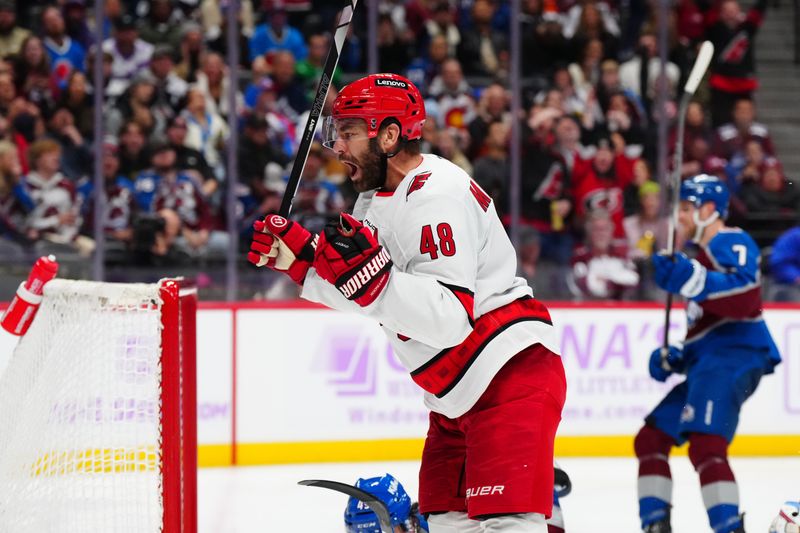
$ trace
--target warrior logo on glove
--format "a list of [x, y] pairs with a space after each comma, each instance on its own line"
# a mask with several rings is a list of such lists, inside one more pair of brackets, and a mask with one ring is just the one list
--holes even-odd
[[371, 230], [362, 223], [346, 213], [341, 213], [339, 224], [328, 224], [321, 235], [313, 265], [317, 273], [324, 279], [334, 285], [348, 299], [354, 301], [362, 306], [367, 306], [377, 299], [388, 283], [392, 262], [388, 252], [378, 242]]

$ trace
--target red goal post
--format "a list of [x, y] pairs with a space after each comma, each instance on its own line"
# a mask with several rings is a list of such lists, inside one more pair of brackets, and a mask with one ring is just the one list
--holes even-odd
[[197, 531], [196, 325], [197, 291], [172, 278], [153, 284], [116, 284], [54, 279], [45, 286], [43, 302], [30, 329], [19, 342], [4, 372], [0, 376], [0, 531], [119, 532], [142, 532], [193, 533]]

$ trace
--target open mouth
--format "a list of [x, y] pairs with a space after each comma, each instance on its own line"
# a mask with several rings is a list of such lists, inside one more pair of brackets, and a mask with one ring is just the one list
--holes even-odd
[[345, 165], [347, 169], [348, 174], [351, 180], [356, 178], [360, 173], [360, 167], [351, 162], [347, 161], [340, 161]]

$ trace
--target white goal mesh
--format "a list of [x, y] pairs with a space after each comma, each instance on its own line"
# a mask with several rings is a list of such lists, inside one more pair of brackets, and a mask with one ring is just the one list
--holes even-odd
[[26, 532], [90, 533], [162, 531], [163, 514], [160, 407], [161, 373], [161, 302], [158, 285], [103, 284], [99, 283], [54, 280], [46, 285], [44, 301], [28, 333], [22, 338], [0, 380], [0, 531], [9, 533]]

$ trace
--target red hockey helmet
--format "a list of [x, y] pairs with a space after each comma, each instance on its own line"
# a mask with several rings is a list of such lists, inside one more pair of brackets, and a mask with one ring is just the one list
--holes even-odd
[[350, 83], [341, 90], [333, 104], [332, 113], [333, 120], [337, 120], [349, 118], [362, 119], [366, 121], [369, 138], [374, 138], [384, 120], [391, 118], [397, 121], [401, 129], [401, 136], [408, 140], [419, 139], [422, 135], [422, 129], [426, 116], [422, 95], [416, 86], [406, 78], [396, 74], [385, 73], [370, 75]]

